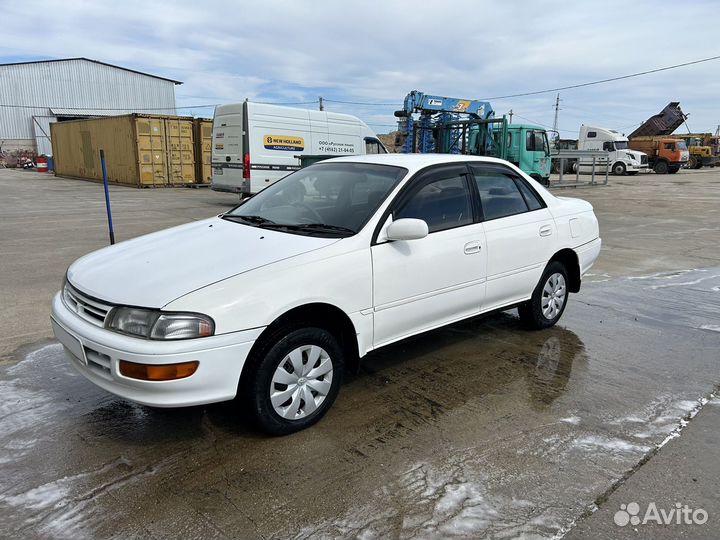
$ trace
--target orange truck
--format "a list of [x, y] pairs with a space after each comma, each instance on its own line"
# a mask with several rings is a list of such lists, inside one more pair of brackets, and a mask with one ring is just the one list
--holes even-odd
[[688, 149], [684, 140], [675, 138], [671, 136], [638, 136], [629, 139], [629, 148], [648, 154], [648, 166], [654, 170], [657, 174], [674, 174], [682, 167], [686, 167], [689, 159], [689, 154]]

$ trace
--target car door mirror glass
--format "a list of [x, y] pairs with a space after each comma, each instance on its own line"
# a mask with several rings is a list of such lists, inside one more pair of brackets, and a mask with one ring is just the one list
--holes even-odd
[[395, 221], [388, 226], [387, 231], [387, 240], [411, 240], [420, 239], [426, 237], [429, 232], [427, 223], [423, 220], [414, 218], [403, 218]]

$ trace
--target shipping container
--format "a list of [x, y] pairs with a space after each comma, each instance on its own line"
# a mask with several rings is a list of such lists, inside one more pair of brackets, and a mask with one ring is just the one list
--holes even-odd
[[193, 118], [133, 114], [121, 116], [58, 122], [51, 125], [53, 153], [56, 175], [95, 180], [102, 180], [102, 170], [100, 160], [100, 150], [104, 150], [109, 182], [140, 187], [153, 187], [185, 185], [194, 183], [196, 178]]
[[211, 163], [212, 155], [212, 133], [213, 123], [212, 119], [195, 118], [194, 123], [195, 157], [196, 161], [196, 181], [200, 184], [211, 184], [212, 178], [212, 167]]

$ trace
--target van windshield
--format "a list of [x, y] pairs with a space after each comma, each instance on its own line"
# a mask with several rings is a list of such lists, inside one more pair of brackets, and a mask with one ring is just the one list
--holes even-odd
[[225, 219], [253, 226], [278, 230], [295, 234], [340, 237], [353, 235], [361, 229], [396, 185], [409, 172], [405, 168], [383, 165], [359, 163], [326, 163], [313, 165], [295, 172], [271, 185], [221, 217]]
[[625, 150], [629, 148], [628, 143], [627, 141], [615, 141], [614, 144], [615, 150]]

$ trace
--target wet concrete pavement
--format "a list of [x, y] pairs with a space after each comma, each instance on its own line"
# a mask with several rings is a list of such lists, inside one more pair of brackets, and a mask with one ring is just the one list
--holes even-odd
[[[590, 199], [601, 222], [604, 251], [579, 295], [573, 295], [559, 327], [540, 332], [523, 331], [511, 313], [456, 324], [369, 355], [359, 373], [348, 377], [335, 405], [323, 421], [308, 431], [284, 438], [268, 438], [249, 428], [233, 403], [174, 410], [157, 410], [130, 404], [101, 391], [74, 371], [48, 329], [49, 302], [69, 261], [106, 243], [101, 201], [95, 184], [0, 171], [0, 247], [0, 290], [2, 334], [0, 338], [0, 537], [245, 538], [345, 538], [532, 537], [616, 535], [608, 520], [623, 489], [667, 482], [667, 497], [692, 492], [654, 471], [646, 483], [638, 482], [654, 462], [688, 457], [718, 479], [714, 454], [692, 454], [693, 428], [700, 420], [719, 430], [703, 403], [720, 385], [720, 253], [717, 249], [719, 173], [682, 171], [675, 176], [617, 179], [607, 188], [564, 190], [558, 194]], [[197, 190], [137, 190], [115, 187], [116, 227], [120, 239], [218, 213], [233, 205], [233, 196]], [[691, 538], [704, 538], [717, 529], [720, 504], [716, 504], [702, 529], [681, 530]], [[677, 431], [698, 411], [688, 428]]]
[[0, 483], [0, 511], [8, 536], [217, 538], [272, 537], [316, 538], [551, 537], [567, 529], [662, 443], [718, 384], [720, 267], [589, 284], [580, 295], [573, 296], [560, 326], [540, 333], [523, 331], [511, 314], [463, 322], [371, 354], [359, 374], [349, 377], [334, 408], [317, 427], [286, 438], [266, 438], [248, 428], [231, 403], [175, 410], [155, 410], [123, 402], [94, 387], [73, 371], [58, 344], [52, 342], [26, 350], [17, 364], [4, 368], [1, 373], [3, 473]]

